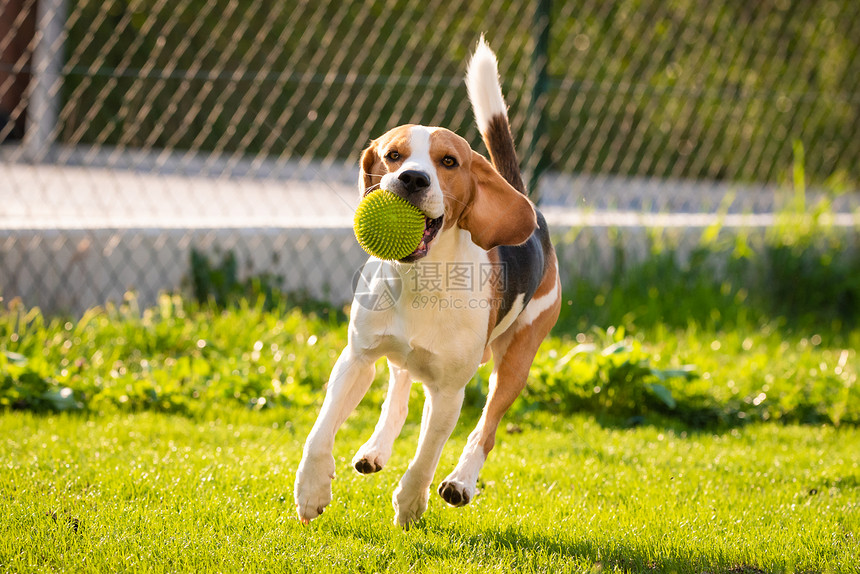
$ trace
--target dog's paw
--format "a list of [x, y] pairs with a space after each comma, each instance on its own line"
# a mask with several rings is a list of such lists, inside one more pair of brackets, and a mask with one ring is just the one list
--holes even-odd
[[303, 461], [297, 474], [294, 490], [294, 498], [298, 515], [301, 522], [306, 524], [323, 513], [324, 509], [332, 501], [332, 493], [331, 486], [334, 475], [334, 458], [329, 456], [327, 460], [317, 462]]
[[366, 444], [357, 452], [352, 461], [352, 463], [356, 471], [362, 474], [370, 474], [378, 472], [383, 468], [390, 456], [374, 448], [368, 448]]
[[308, 524], [312, 520], [316, 518], [323, 513], [325, 508], [331, 501], [330, 489], [328, 494], [320, 493], [316, 496], [309, 496], [297, 501], [296, 506], [298, 517], [303, 524]]
[[358, 473], [367, 475], [375, 473], [381, 470], [383, 466], [377, 463], [366, 458], [362, 458], [353, 462], [353, 464], [355, 469]]
[[401, 483], [395, 491], [393, 498], [393, 504], [395, 511], [395, 515], [394, 524], [406, 530], [416, 523], [427, 509], [429, 496], [429, 489], [423, 489], [416, 492], [404, 488]]
[[456, 507], [461, 507], [466, 505], [474, 498], [476, 490], [474, 484], [470, 487], [456, 480], [446, 480], [441, 483], [438, 489], [439, 495], [450, 505]]

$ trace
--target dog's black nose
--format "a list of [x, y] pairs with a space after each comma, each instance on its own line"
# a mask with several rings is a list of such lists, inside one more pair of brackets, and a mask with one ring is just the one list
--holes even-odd
[[430, 186], [430, 178], [426, 173], [416, 170], [406, 170], [399, 174], [398, 178], [404, 185], [406, 189], [406, 192], [410, 194], [424, 190]]

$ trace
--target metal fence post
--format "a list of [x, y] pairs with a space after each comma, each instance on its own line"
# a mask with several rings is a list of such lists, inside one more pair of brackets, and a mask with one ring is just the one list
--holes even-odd
[[37, 14], [35, 38], [35, 47], [32, 59], [32, 70], [26, 128], [24, 138], [25, 155], [32, 161], [37, 162], [46, 158], [57, 135], [62, 82], [62, 72], [64, 53], [64, 24], [66, 20], [66, 0], [38, 0], [37, 5]]
[[538, 0], [534, 17], [534, 38], [535, 43], [532, 55], [532, 91], [528, 107], [528, 143], [526, 155], [526, 167], [529, 193], [535, 202], [539, 201], [539, 193], [538, 188], [540, 177], [546, 166], [545, 149], [546, 128], [544, 114], [549, 84], [548, 69], [551, 14], [552, 0]]

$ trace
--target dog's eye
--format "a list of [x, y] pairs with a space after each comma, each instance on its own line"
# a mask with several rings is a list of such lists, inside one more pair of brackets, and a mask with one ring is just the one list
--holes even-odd
[[388, 152], [385, 156], [385, 158], [391, 161], [397, 161], [401, 158], [401, 154], [398, 152], [394, 150]]
[[444, 167], [449, 168], [453, 168], [459, 165], [458, 161], [453, 156], [447, 155], [442, 158], [441, 162]]

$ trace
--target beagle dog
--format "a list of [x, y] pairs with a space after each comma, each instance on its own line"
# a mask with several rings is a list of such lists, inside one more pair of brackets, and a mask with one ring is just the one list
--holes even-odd
[[416, 453], [394, 493], [395, 523], [408, 529], [427, 509], [430, 487], [444, 445], [458, 420], [466, 386], [481, 363], [494, 359], [486, 406], [455, 468], [438, 486], [438, 493], [451, 506], [465, 506], [475, 497], [478, 474], [495, 442], [495, 434], [501, 418], [524, 388], [535, 353], [559, 316], [561, 291], [556, 257], [545, 220], [526, 195], [501, 90], [496, 57], [482, 37], [469, 64], [466, 79], [470, 101], [492, 163], [471, 149], [465, 140], [444, 128], [406, 125], [395, 128], [373, 141], [361, 156], [359, 185], [362, 196], [379, 187], [405, 198], [425, 214], [425, 233], [420, 246], [411, 254], [398, 262], [384, 262], [371, 257], [366, 266], [376, 269], [368, 281], [369, 292], [387, 296], [388, 305], [365, 305], [356, 297], [351, 310], [347, 344], [333, 367], [321, 411], [306, 441], [295, 481], [294, 496], [299, 518], [304, 524], [318, 516], [331, 501], [335, 462], [332, 453], [336, 432], [365, 394], [373, 380], [376, 360], [386, 356], [391, 377], [378, 425], [351, 462], [362, 475], [378, 472], [387, 463], [406, 417], [410, 387], [414, 379], [423, 383], [426, 397]]

